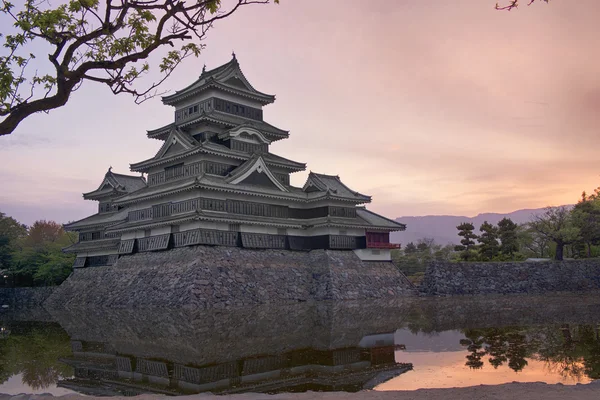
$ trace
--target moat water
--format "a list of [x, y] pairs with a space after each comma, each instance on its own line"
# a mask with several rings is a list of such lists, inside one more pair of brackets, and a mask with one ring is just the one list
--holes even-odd
[[50, 393], [56, 395], [78, 393], [91, 395], [186, 394], [209, 392], [220, 394], [251, 392], [267, 393], [313, 391], [406, 390], [520, 382], [538, 382], [570, 384], [585, 383], [600, 378], [600, 293], [578, 295], [516, 296], [396, 299], [392, 301], [303, 303], [290, 305], [211, 310], [21, 310], [1, 309], [0, 314], [0, 393]]

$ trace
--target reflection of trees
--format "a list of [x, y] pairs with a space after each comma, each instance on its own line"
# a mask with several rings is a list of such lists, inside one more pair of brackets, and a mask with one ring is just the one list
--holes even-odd
[[489, 356], [488, 361], [494, 368], [507, 364], [509, 368], [517, 372], [523, 370], [527, 365], [527, 358], [533, 358], [546, 362], [546, 367], [552, 372], [557, 373], [566, 378], [580, 379], [586, 376], [592, 379], [600, 379], [600, 325], [595, 327], [588, 325], [571, 326], [564, 325], [559, 327], [535, 327], [529, 328], [515, 327], [480, 329], [468, 329], [464, 331], [465, 338], [460, 342], [469, 352], [465, 365], [471, 368], [481, 368], [484, 364], [483, 360], [485, 356]]
[[481, 360], [484, 356], [489, 355], [489, 362], [495, 369], [507, 362], [509, 367], [515, 371], [521, 371], [527, 364], [526, 358], [529, 354], [525, 336], [519, 328], [491, 328], [489, 329], [468, 329], [464, 331], [466, 339], [461, 340], [461, 345], [466, 346], [470, 354], [466, 355], [467, 360], [466, 365], [472, 368], [480, 368], [485, 364]]
[[57, 326], [49, 324], [42, 327], [28, 327], [19, 332], [15, 332], [0, 341], [0, 383], [4, 382], [13, 375], [22, 374], [23, 383], [36, 390], [45, 388], [57, 382], [58, 378], [66, 378], [74, 375], [71, 366], [59, 362], [59, 358], [71, 356], [70, 340], [67, 334]]
[[571, 326], [567, 324], [562, 326], [558, 329], [550, 330], [545, 336], [545, 340], [540, 346], [538, 352], [538, 359], [545, 362], [549, 370], [559, 373], [562, 377], [568, 377], [579, 380], [585, 376], [594, 379], [600, 379], [600, 339], [598, 330], [598, 326], [594, 327], [590, 325]]

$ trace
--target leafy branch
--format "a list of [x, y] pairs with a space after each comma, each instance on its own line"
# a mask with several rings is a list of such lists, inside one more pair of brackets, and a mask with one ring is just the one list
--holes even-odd
[[[46, 112], [65, 105], [72, 94], [86, 81], [106, 84], [114, 94], [129, 93], [138, 104], [158, 94], [157, 89], [186, 58], [199, 56], [204, 47], [203, 42], [209, 29], [219, 20], [229, 17], [242, 6], [253, 4], [265, 4], [270, 0], [235, 0], [226, 8], [219, 0], [70, 0], [53, 8], [48, 1], [28, 0], [19, 9], [7, 0], [0, 0], [0, 13], [13, 20], [13, 29], [0, 34], [6, 54], [0, 50], [0, 118], [0, 136], [12, 133], [23, 120], [36, 112]], [[48, 72], [40, 75], [32, 66], [35, 55], [26, 49], [40, 42], [50, 47]], [[160, 79], [144, 87], [139, 80], [152, 69], [160, 71]], [[152, 63], [149, 57], [160, 49], [169, 49], [162, 53], [160, 62]]]

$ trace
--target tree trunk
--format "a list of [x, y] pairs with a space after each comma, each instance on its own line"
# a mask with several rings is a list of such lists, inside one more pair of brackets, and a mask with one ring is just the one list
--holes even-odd
[[587, 245], [587, 258], [591, 258], [591, 243], [588, 242]]
[[556, 247], [555, 260], [560, 261], [564, 260], [563, 259], [564, 243], [561, 241], [557, 241], [556, 243]]

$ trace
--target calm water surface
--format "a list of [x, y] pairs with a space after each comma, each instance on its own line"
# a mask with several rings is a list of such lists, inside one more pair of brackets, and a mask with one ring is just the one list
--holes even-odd
[[0, 393], [49, 393], [60, 395], [74, 392], [93, 395], [136, 395], [142, 393], [186, 394], [204, 392], [225, 393], [262, 392], [266, 393], [312, 391], [404, 390], [537, 381], [568, 384], [584, 383], [600, 378], [600, 293], [580, 295], [519, 296], [397, 300], [385, 302], [304, 303], [286, 306], [269, 306], [216, 310], [4, 310], [0, 315]]

